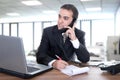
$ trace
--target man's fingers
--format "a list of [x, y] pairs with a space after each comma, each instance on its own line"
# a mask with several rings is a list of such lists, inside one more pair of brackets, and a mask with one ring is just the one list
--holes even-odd
[[65, 61], [61, 60], [57, 60], [53, 63], [53, 67], [59, 70], [64, 68], [69, 64]]
[[65, 65], [65, 66], [69, 65], [67, 62], [62, 60], [61, 63]]

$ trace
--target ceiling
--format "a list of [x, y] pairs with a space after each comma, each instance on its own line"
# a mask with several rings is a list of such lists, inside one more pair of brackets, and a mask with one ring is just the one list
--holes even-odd
[[[20, 14], [19, 18], [20, 17], [35, 16], [46, 15], [51, 16], [52, 14], [52, 17], [55, 13], [47, 13], [49, 14], [43, 13], [43, 11], [48, 10], [52, 10], [56, 11], [56, 13], [59, 11], [60, 6], [66, 3], [71, 3], [75, 5], [79, 11], [79, 14], [82, 15], [88, 15], [97, 14], [95, 13], [100, 14], [110, 14], [114, 15], [120, 5], [120, 0], [96, 0], [84, 2], [82, 2], [79, 0], [37, 0], [43, 3], [41, 4], [43, 5], [35, 6], [27, 6], [21, 3], [21, 1], [24, 1], [22, 0], [0, 0], [0, 18], [10, 18], [10, 16], [6, 15], [6, 13], [15, 12]], [[101, 11], [89, 12], [88, 12], [84, 9], [88, 8], [92, 8], [93, 7], [101, 7], [102, 9]]]

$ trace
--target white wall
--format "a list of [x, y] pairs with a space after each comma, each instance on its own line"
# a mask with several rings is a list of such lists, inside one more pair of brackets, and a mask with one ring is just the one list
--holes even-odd
[[120, 6], [116, 14], [116, 35], [120, 36]]

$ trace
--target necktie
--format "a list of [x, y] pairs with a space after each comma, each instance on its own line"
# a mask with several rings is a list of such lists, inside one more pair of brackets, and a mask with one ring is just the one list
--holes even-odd
[[62, 33], [63, 39], [64, 44], [68, 36], [64, 33]]

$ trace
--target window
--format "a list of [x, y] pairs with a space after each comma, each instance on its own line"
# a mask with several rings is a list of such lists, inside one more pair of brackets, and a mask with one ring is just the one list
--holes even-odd
[[0, 35], [2, 35], [2, 24], [0, 24]]
[[32, 49], [33, 51], [33, 23], [20, 23], [19, 26], [19, 38], [20, 36], [23, 40], [25, 50], [26, 56]]
[[16, 36], [16, 38], [18, 34], [16, 33], [18, 33], [17, 30], [18, 26], [17, 25], [19, 24], [15, 23], [10, 23], [11, 27], [11, 36]]
[[80, 29], [80, 21], [77, 21], [76, 25], [74, 26], [78, 29]]
[[10, 28], [9, 30], [9, 25], [10, 24], [7, 23], [3, 24], [3, 35], [9, 36], [10, 32], [9, 33]]
[[114, 35], [114, 21], [112, 20], [96, 20], [92, 21], [92, 45], [96, 45], [97, 42], [103, 42], [104, 45], [106, 45], [106, 41], [108, 36], [113, 35]]
[[52, 25], [51, 21], [47, 21], [49, 22], [42, 22], [43, 26], [43, 28], [46, 28], [52, 26]]
[[34, 28], [34, 33], [35, 31], [34, 36], [34, 48], [35, 50], [39, 47], [42, 35], [42, 31], [43, 31], [41, 24], [41, 22], [36, 22]]
[[51, 25], [57, 25], [57, 21], [53, 21], [52, 20]]
[[90, 40], [91, 33], [90, 35], [90, 21], [81, 21], [81, 27], [82, 25], [81, 29], [85, 32], [85, 40], [86, 46], [90, 46], [91, 45], [90, 42], [91, 38]]

